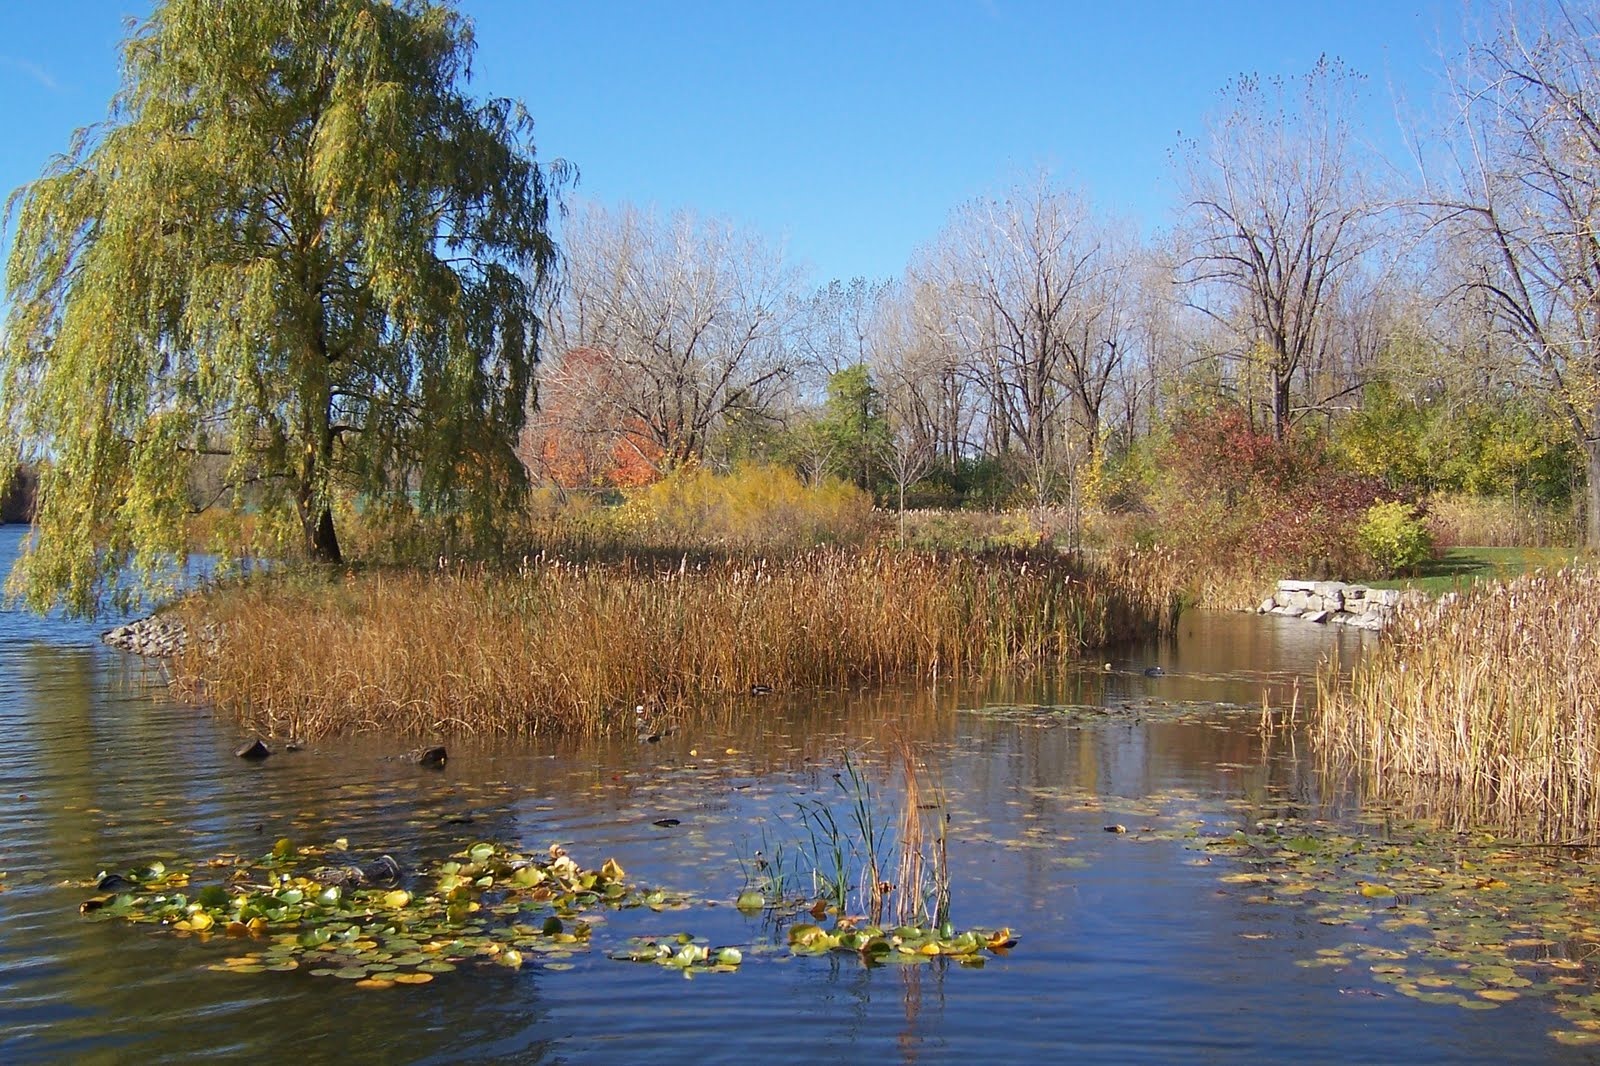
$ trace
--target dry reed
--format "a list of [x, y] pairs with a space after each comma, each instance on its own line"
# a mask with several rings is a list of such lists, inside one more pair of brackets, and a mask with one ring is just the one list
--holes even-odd
[[917, 676], [944, 677], [1054, 665], [1073, 659], [1085, 649], [1159, 631], [1175, 618], [1174, 569], [1163, 555], [1108, 555], [1089, 569], [1059, 557], [945, 557], [880, 551], [819, 550], [792, 557], [661, 565], [530, 559], [513, 572], [460, 568], [446, 572], [386, 571], [321, 582], [299, 575], [268, 576], [190, 606], [220, 634], [214, 645], [190, 647], [174, 664], [178, 687], [229, 710], [263, 733], [309, 737], [353, 729], [381, 729], [406, 734], [616, 731], [633, 727], [638, 705], [652, 718], [720, 694], [746, 693], [753, 684], [788, 690]]
[[1578, 532], [1576, 516], [1571, 506], [1547, 505], [1498, 497], [1439, 494], [1427, 500], [1428, 524], [1438, 546], [1517, 547], [1564, 546], [1573, 544]]
[[1403, 798], [1426, 794], [1458, 822], [1489, 822], [1544, 840], [1600, 837], [1600, 575], [1588, 569], [1529, 575], [1503, 585], [1481, 586], [1460, 597], [1402, 615], [1353, 669], [1348, 687], [1338, 684], [1338, 663], [1327, 664], [1319, 675], [1319, 696], [1312, 720], [1312, 735], [1329, 768], [1357, 771], [1380, 796]]
[[898, 925], [926, 925], [936, 929], [948, 921], [950, 909], [950, 876], [948, 859], [947, 818], [943, 791], [936, 782], [929, 786], [922, 778], [931, 769], [920, 759], [904, 736], [897, 734], [892, 741], [893, 756], [899, 767], [903, 785], [900, 809], [897, 857], [892, 885], [894, 922]]

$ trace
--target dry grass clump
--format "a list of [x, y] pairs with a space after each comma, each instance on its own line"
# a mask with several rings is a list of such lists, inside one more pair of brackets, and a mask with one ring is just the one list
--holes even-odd
[[1545, 505], [1501, 497], [1488, 498], [1459, 494], [1438, 494], [1427, 500], [1427, 521], [1437, 546], [1518, 547], [1547, 547], [1570, 545], [1578, 533], [1575, 516], [1570, 506]]
[[377, 727], [403, 733], [520, 733], [632, 729], [639, 704], [651, 717], [758, 684], [785, 689], [1037, 667], [1071, 660], [1082, 650], [1168, 628], [1175, 614], [1174, 575], [1159, 556], [1116, 556], [1090, 571], [1059, 557], [944, 557], [879, 550], [822, 549], [778, 560], [581, 563], [536, 557], [511, 573], [464, 567], [450, 572], [376, 572], [332, 582], [284, 575], [259, 579], [191, 607], [216, 624], [217, 644], [189, 649], [174, 666], [179, 686], [238, 714], [255, 728], [281, 735], [310, 736]]
[[1460, 819], [1489, 821], [1549, 840], [1600, 835], [1600, 574], [1588, 569], [1529, 575], [1503, 585], [1480, 586], [1460, 598], [1403, 616], [1353, 669], [1348, 689], [1338, 686], [1336, 663], [1322, 670], [1312, 732], [1329, 763], [1360, 769], [1376, 791], [1401, 797], [1422, 792], [1448, 800]]

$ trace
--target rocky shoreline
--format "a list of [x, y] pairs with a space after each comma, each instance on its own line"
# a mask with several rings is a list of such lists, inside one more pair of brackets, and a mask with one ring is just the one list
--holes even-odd
[[1375, 631], [1383, 629], [1403, 605], [1426, 602], [1427, 596], [1415, 590], [1374, 589], [1367, 586], [1330, 581], [1286, 580], [1277, 581], [1275, 592], [1260, 604], [1257, 613], [1294, 617], [1314, 623], [1337, 624]]
[[179, 619], [153, 615], [114, 628], [100, 635], [103, 643], [144, 657], [167, 658], [180, 653], [187, 645], [189, 637], [187, 626]]

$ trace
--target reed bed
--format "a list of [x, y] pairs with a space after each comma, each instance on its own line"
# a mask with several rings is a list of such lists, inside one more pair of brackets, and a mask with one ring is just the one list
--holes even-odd
[[1169, 629], [1176, 615], [1175, 566], [1153, 553], [1109, 555], [1090, 566], [1054, 556], [948, 556], [830, 549], [779, 559], [604, 563], [533, 557], [512, 571], [459, 567], [446, 572], [382, 571], [328, 581], [271, 574], [189, 606], [218, 636], [214, 643], [192, 646], [174, 662], [178, 687], [236, 713], [251, 727], [275, 735], [310, 737], [348, 730], [378, 729], [412, 735], [620, 731], [670, 715], [711, 696], [749, 693], [753, 685], [782, 690], [1043, 667], [1073, 660], [1086, 649]]
[[1586, 568], [1532, 574], [1502, 585], [1489, 585], [1402, 616], [1353, 670], [1347, 687], [1338, 684], [1338, 664], [1327, 664], [1318, 677], [1319, 698], [1312, 717], [1312, 736], [1329, 767], [1358, 772], [1372, 792], [1402, 801], [1426, 795], [1432, 807], [1459, 823], [1488, 822], [1543, 841], [1600, 840], [1600, 574]]

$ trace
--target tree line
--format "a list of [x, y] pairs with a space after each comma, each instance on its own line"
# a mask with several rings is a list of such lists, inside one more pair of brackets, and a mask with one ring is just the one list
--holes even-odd
[[555, 242], [551, 214], [571, 169], [536, 159], [530, 116], [519, 101], [471, 96], [472, 24], [450, 4], [421, 0], [163, 0], [123, 44], [123, 84], [104, 122], [84, 130], [7, 204], [6, 307], [0, 366], [0, 445], [38, 470], [35, 541], [12, 585], [37, 605], [92, 611], [104, 593], [132, 593], [188, 542], [190, 519], [206, 511], [249, 520], [266, 550], [339, 561], [338, 508], [415, 508], [470, 536], [491, 536], [532, 475], [571, 483], [646, 480], [675, 465], [758, 454], [897, 494], [934, 482], [971, 498], [1069, 500], [1188, 413], [1226, 408], [1277, 437], [1353, 425], [1373, 439], [1449, 440], [1457, 410], [1540, 437], [1553, 424], [1582, 467], [1588, 542], [1600, 545], [1600, 255], [1593, 224], [1600, 206], [1600, 20], [1593, 5], [1526, 5], [1462, 51], [1449, 70], [1453, 114], [1417, 139], [1420, 178], [1401, 186], [1354, 121], [1363, 78], [1330, 59], [1300, 77], [1236, 79], [1207, 129], [1173, 148], [1183, 196], [1179, 222], [1156, 239], [1098, 209], [1086, 194], [1040, 173], [958, 206], [898, 279], [837, 281], [815, 289], [767, 238], [715, 218], [579, 204]]
[[1542, 457], [1565, 449], [1581, 469], [1587, 542], [1600, 543], [1600, 393], [1596, 389], [1600, 259], [1595, 243], [1600, 27], [1593, 7], [1554, 5], [1507, 14], [1494, 33], [1457, 56], [1444, 89], [1451, 111], [1435, 128], [1410, 131], [1415, 156], [1403, 163], [1379, 157], [1356, 120], [1366, 79], [1331, 58], [1299, 77], [1238, 77], [1205, 130], [1173, 147], [1181, 204], [1175, 224], [1152, 238], [1096, 207], [1086, 193], [1041, 172], [958, 206], [899, 278], [838, 280], [814, 290], [769, 241], [716, 219], [585, 204], [564, 229], [561, 279], [546, 307], [551, 341], [523, 454], [537, 477], [596, 482], [620, 467], [634, 478], [659, 465], [758, 453], [903, 492], [909, 483], [1000, 466], [1015, 496], [1046, 501], [1070, 498], [1089, 472], [1118, 459], [1183, 413], [1231, 404], [1275, 435], [1340, 427], [1372, 434], [1378, 421], [1353, 422], [1370, 404], [1436, 422], [1444, 412], [1525, 424]]

